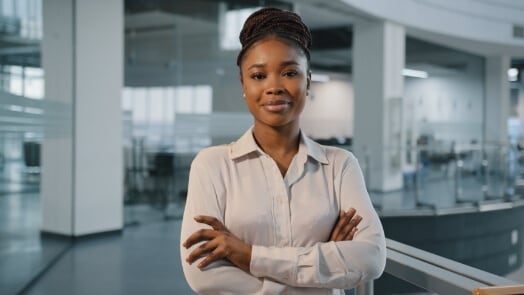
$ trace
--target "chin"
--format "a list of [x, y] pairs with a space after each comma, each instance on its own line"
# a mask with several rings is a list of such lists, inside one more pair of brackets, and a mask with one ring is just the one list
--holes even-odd
[[291, 120], [263, 120], [265, 121], [261, 121], [260, 123], [273, 128], [280, 128], [293, 125], [295, 121]]

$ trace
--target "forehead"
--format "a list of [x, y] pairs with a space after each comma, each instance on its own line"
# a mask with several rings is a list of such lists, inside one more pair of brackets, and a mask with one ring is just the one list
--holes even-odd
[[248, 48], [244, 56], [242, 64], [251, 63], [267, 62], [270, 60], [293, 60], [301, 64], [307, 62], [306, 57], [302, 49], [298, 45], [291, 41], [286, 39], [275, 36], [269, 36], [256, 42]]

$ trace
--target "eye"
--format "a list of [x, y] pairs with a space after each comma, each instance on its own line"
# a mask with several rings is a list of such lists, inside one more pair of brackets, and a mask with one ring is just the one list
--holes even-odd
[[251, 76], [252, 79], [255, 80], [261, 80], [265, 78], [265, 75], [262, 73], [253, 73]]
[[290, 70], [292, 71], [288, 71], [284, 72], [284, 76], [290, 77], [294, 77], [298, 75], [298, 72], [294, 70]]

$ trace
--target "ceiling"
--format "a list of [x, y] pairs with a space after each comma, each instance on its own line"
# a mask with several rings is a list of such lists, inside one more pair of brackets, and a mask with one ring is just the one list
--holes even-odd
[[[314, 68], [322, 70], [347, 73], [351, 72], [352, 24], [355, 20], [369, 17], [354, 11], [351, 11], [339, 1], [331, 1], [328, 6], [325, 1], [313, 0], [296, 1], [295, 8], [311, 29], [313, 35], [312, 64]], [[136, 18], [141, 15], [147, 15], [154, 11], [166, 13], [166, 18], [158, 17], [144, 19], [139, 25], [136, 21], [130, 22], [126, 20], [126, 30], [139, 26], [143, 30], [148, 27], [152, 29], [156, 27], [160, 29], [168, 23], [172, 25], [184, 27], [185, 33], [190, 34], [210, 28], [205, 24], [215, 25], [218, 21], [219, 7], [217, 0], [176, 1], [176, 5], [171, 0], [126, 0], [126, 9], [127, 19]], [[469, 55], [478, 57], [478, 55], [424, 41], [408, 35], [406, 42], [406, 63], [416, 62], [420, 66], [419, 55], [427, 57], [428, 53], [435, 52], [448, 58], [439, 59], [433, 58], [431, 62], [431, 68], [460, 68], [460, 58]], [[253, 7], [268, 5], [291, 9], [293, 5], [282, 1], [238, 0], [229, 0], [226, 9]], [[190, 26], [171, 15], [183, 15], [201, 21]], [[513, 60], [514, 66], [524, 67], [524, 60]]]
[[[173, 35], [173, 29], [178, 28], [177, 32], [187, 35], [205, 34], [211, 30], [216, 30], [219, 12], [221, 8], [218, 0], [199, 0], [183, 1], [161, 0], [125, 0], [125, 30], [126, 36], [141, 34], [155, 35], [160, 38]], [[357, 19], [365, 17], [356, 12], [347, 10], [339, 1], [333, 1], [326, 5], [325, 1], [313, 0], [297, 1], [295, 8], [312, 30], [313, 37], [312, 64], [314, 68], [329, 71], [351, 73], [352, 24]], [[5, 64], [13, 64], [29, 66], [40, 66], [40, 48], [38, 40], [28, 40], [0, 31], [0, 63]], [[408, 35], [406, 42], [406, 60], [408, 64], [414, 61], [420, 65], [419, 56], [428, 56], [428, 53], [437, 52], [441, 55], [456, 56], [451, 64], [447, 59], [432, 59], [431, 64], [435, 67], [447, 68], [456, 66], [461, 63], [458, 59], [468, 53], [418, 39]], [[270, 5], [288, 9], [293, 8], [290, 3], [281, 1], [245, 0], [229, 0], [225, 9], [252, 7], [264, 5]], [[524, 59], [516, 59], [512, 61], [513, 66], [524, 69]]]

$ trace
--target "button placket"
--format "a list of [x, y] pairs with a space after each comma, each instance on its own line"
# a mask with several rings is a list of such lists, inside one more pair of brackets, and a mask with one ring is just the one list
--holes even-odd
[[289, 234], [291, 230], [290, 227], [290, 210], [285, 180], [282, 176], [277, 164], [272, 158], [268, 157], [269, 162], [271, 163], [272, 167], [269, 171], [273, 171], [273, 178], [272, 176], [273, 182], [270, 186], [271, 187], [275, 213], [276, 219], [276, 231], [278, 239], [278, 244], [280, 247], [289, 246], [290, 244], [290, 236]]

